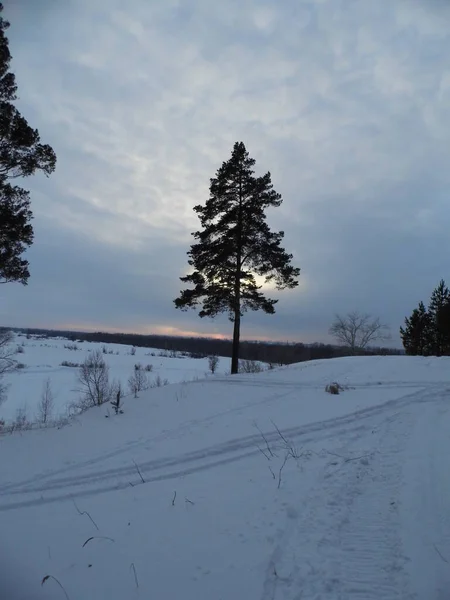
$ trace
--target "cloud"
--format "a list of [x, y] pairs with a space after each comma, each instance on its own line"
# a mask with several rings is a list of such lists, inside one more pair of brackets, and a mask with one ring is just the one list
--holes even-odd
[[207, 200], [209, 181], [237, 140], [244, 140], [259, 172], [271, 171], [274, 185], [284, 198], [283, 206], [268, 215], [272, 228], [285, 230], [285, 245], [302, 269], [300, 288], [281, 294], [275, 317], [251, 313], [244, 319], [243, 336], [325, 340], [333, 312], [358, 309], [375, 313], [396, 328], [421, 298], [425, 301], [438, 280], [445, 275], [449, 211], [446, 200], [449, 178], [450, 97], [448, 7], [444, 1], [410, 0], [338, 3], [333, 0], [292, 0], [282, 3], [228, 0], [218, 4], [203, 0], [155, 2], [133, 0], [125, 7], [119, 0], [70, 1], [30, 13], [19, 3], [9, 8], [11, 49], [20, 92], [20, 109], [58, 153], [58, 169], [49, 180], [37, 177], [27, 183], [32, 191], [37, 237], [31, 252], [32, 277], [26, 289], [11, 285], [2, 291], [3, 318], [20, 325], [57, 325], [67, 323], [121, 330], [158, 328], [219, 334], [231, 332], [226, 318], [212, 322], [173, 310], [172, 300], [180, 288], [178, 277], [186, 271], [186, 251], [198, 223], [192, 207]]

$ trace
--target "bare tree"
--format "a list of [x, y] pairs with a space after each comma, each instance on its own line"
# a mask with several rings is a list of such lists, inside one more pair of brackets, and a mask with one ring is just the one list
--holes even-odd
[[81, 390], [83, 394], [83, 406], [86, 407], [100, 405], [106, 402], [110, 399], [111, 389], [109, 383], [109, 368], [103, 358], [102, 351], [98, 349], [88, 355], [79, 368], [78, 379], [81, 386]]
[[208, 365], [211, 372], [213, 375], [216, 371], [219, 363], [219, 357], [216, 355], [210, 355], [208, 358]]
[[374, 318], [368, 314], [362, 314], [357, 311], [353, 311], [344, 316], [336, 315], [334, 321], [329, 329], [329, 334], [343, 345], [349, 348], [353, 353], [366, 348], [375, 341], [385, 341], [390, 339], [389, 327], [381, 322], [379, 318]]
[[[128, 380], [128, 385], [131, 393], [133, 393], [136, 399], [138, 392], [148, 389], [149, 385], [148, 377], [143, 369], [137, 364], [133, 373]], [[136, 367], [139, 366], [139, 368]]]
[[0, 330], [0, 405], [6, 400], [8, 385], [2, 380], [5, 374], [15, 371], [16, 369], [17, 362], [14, 357], [17, 350], [13, 348], [12, 344], [14, 337], [12, 332], [5, 330]]
[[38, 407], [38, 419], [41, 424], [46, 424], [51, 417], [53, 412], [54, 406], [54, 397], [51, 385], [51, 379], [47, 378], [44, 383], [40, 401]]
[[7, 395], [8, 385], [6, 384], [0, 379], [0, 406], [6, 401], [7, 397]]
[[17, 362], [14, 358], [17, 349], [13, 348], [12, 344], [14, 337], [11, 331], [2, 330], [0, 333], [0, 377], [6, 373], [15, 371]]

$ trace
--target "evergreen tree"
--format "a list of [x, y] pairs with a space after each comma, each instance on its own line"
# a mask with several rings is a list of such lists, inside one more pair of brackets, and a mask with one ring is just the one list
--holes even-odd
[[292, 256], [280, 246], [285, 232], [271, 232], [266, 222], [265, 210], [269, 207], [278, 207], [282, 202], [281, 195], [274, 191], [269, 172], [261, 177], [255, 177], [253, 169], [255, 162], [249, 155], [243, 142], [236, 142], [229, 161], [223, 163], [210, 183], [210, 196], [205, 205], [198, 205], [193, 208], [200, 218], [202, 230], [192, 234], [197, 242], [191, 245], [188, 263], [195, 270], [180, 280], [193, 285], [193, 289], [184, 289], [175, 301], [175, 307], [185, 310], [201, 304], [200, 317], [213, 317], [225, 311], [234, 324], [231, 369], [233, 374], [238, 372], [240, 329], [241, 317], [246, 310], [262, 310], [269, 314], [274, 314], [277, 300], [266, 298], [256, 280], [255, 276], [263, 276], [266, 283], [273, 282], [278, 290], [297, 287], [300, 270], [291, 265]]
[[32, 215], [30, 208], [29, 192], [16, 185], [12, 185], [10, 181], [17, 178], [30, 176], [39, 170], [48, 175], [55, 170], [56, 155], [50, 146], [41, 144], [38, 131], [31, 128], [13, 104], [16, 99], [17, 87], [14, 74], [9, 71], [11, 58], [8, 39], [5, 34], [10, 24], [2, 18], [3, 6], [0, 2], [0, 283], [16, 281], [26, 284], [29, 276], [28, 262], [21, 257], [23, 253], [33, 240], [33, 230], [30, 222]]
[[432, 337], [430, 353], [437, 356], [442, 356], [450, 353], [450, 292], [442, 279], [433, 292], [430, 301], [428, 311], [430, 317], [432, 333]]
[[409, 318], [405, 318], [405, 328], [400, 327], [400, 333], [405, 350], [407, 355], [428, 355], [432, 339], [431, 319], [422, 301], [413, 312]]

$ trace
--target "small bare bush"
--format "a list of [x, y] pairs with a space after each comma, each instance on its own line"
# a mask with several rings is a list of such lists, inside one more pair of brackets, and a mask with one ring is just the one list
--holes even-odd
[[130, 353], [133, 357], [136, 353], [136, 349], [133, 345], [133, 347], [131, 347]]
[[124, 391], [122, 385], [120, 381], [114, 381], [111, 387], [111, 404], [115, 410], [115, 414], [123, 414], [122, 405], [122, 400], [124, 395]]
[[81, 366], [81, 363], [79, 363], [68, 361], [64, 361], [60, 363], [60, 366], [70, 367], [77, 368]]
[[157, 388], [165, 386], [169, 384], [169, 382], [167, 378], [166, 378], [163, 380], [159, 374], [157, 376], [151, 385], [152, 388]]
[[23, 346], [22, 345], [18, 345], [16, 349], [16, 354], [20, 354], [25, 353], [25, 350]]
[[44, 383], [40, 401], [38, 405], [38, 421], [43, 424], [47, 424], [51, 418], [53, 413], [54, 407], [54, 397], [51, 384], [51, 380], [49, 377]]
[[208, 364], [210, 372], [213, 374], [216, 372], [219, 362], [219, 357], [216, 355], [212, 355], [208, 357]]
[[16, 415], [15, 419], [13, 423], [13, 430], [25, 430], [31, 427], [27, 417], [27, 412], [25, 407], [21, 407], [16, 410]]
[[133, 394], [136, 399], [137, 395], [140, 391], [148, 389], [149, 385], [148, 378], [144, 370], [140, 368], [136, 369], [136, 364], [135, 369], [133, 373], [128, 380], [128, 386], [132, 394]]
[[78, 379], [81, 387], [83, 406], [97, 406], [107, 402], [110, 398], [111, 389], [109, 383], [109, 368], [103, 358], [101, 350], [92, 351], [79, 368]]
[[253, 360], [242, 360], [240, 361], [239, 362], [239, 373], [259, 373], [263, 371], [261, 364]]
[[9, 386], [2, 381], [0, 379], [0, 406], [6, 401], [7, 397], [7, 393]]
[[153, 365], [151, 364], [147, 364], [145, 368], [145, 371], [150, 372], [154, 371], [153, 370]]
[[75, 343], [64, 344], [64, 348], [73, 351], [77, 351], [79, 348], [77, 344]]

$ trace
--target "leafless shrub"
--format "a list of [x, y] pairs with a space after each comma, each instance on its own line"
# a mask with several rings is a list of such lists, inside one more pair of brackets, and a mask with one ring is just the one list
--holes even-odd
[[381, 322], [379, 318], [374, 318], [367, 314], [361, 314], [357, 310], [349, 313], [344, 317], [337, 314], [334, 321], [329, 329], [329, 334], [337, 340], [338, 342], [347, 347], [355, 354], [359, 350], [363, 350], [376, 341], [385, 341], [390, 339], [389, 327]]
[[149, 385], [148, 378], [145, 372], [141, 368], [137, 369], [135, 368], [133, 374], [129, 377], [128, 382], [128, 386], [132, 394], [133, 394], [136, 399], [137, 395], [140, 391], [148, 389]]
[[166, 378], [163, 380], [159, 374], [158, 374], [154, 381], [151, 385], [150, 387], [157, 388], [168, 385], [169, 383], [168, 379]]
[[208, 364], [210, 372], [213, 374], [216, 372], [219, 362], [219, 357], [216, 355], [210, 355], [208, 358]]
[[19, 362], [17, 362], [15, 366], [15, 369], [18, 370], [26, 368], [26, 364]]
[[[265, 435], [255, 422], [254, 425], [258, 430], [265, 445], [257, 445], [258, 449], [270, 463], [268, 467], [273, 479], [277, 481], [277, 487], [280, 488], [282, 483], [282, 473], [286, 464], [290, 459], [294, 459], [298, 466], [300, 466], [299, 460], [302, 458], [308, 458], [312, 453], [302, 450], [302, 448], [298, 449], [295, 445], [292, 440], [288, 439], [273, 421], [271, 421], [276, 431], [277, 437], [272, 445], [268, 440], [274, 438], [274, 433]], [[281, 452], [283, 459], [278, 471], [278, 477], [275, 472], [271, 465], [273, 461], [277, 461]]]
[[75, 343], [64, 344], [64, 348], [73, 351], [77, 351], [79, 348], [77, 344]]
[[252, 360], [240, 360], [239, 363], [239, 373], [259, 373], [263, 371], [261, 364], [256, 361]]
[[70, 367], [77, 368], [81, 366], [81, 363], [79, 363], [68, 361], [62, 361], [60, 364], [60, 366]]
[[29, 429], [31, 425], [27, 417], [27, 411], [25, 407], [21, 407], [16, 410], [16, 416], [13, 423], [13, 429], [18, 431]]
[[20, 354], [25, 353], [25, 350], [23, 346], [22, 345], [18, 345], [16, 349], [16, 354]]
[[7, 373], [13, 372], [16, 368], [16, 361], [14, 358], [16, 351], [12, 346], [14, 336], [11, 331], [2, 330], [0, 333], [0, 377]]
[[122, 401], [124, 393], [121, 382], [117, 380], [118, 381], [114, 381], [111, 387], [111, 404], [115, 410], [115, 414], [123, 414], [122, 405]]
[[6, 385], [0, 378], [0, 406], [6, 401], [7, 397], [7, 392], [9, 387], [7, 383]]
[[145, 367], [145, 371], [150, 372], [154, 371], [153, 370], [153, 365], [151, 364], [147, 364]]
[[51, 379], [47, 378], [44, 383], [40, 401], [38, 405], [38, 421], [43, 424], [47, 424], [51, 417], [53, 412], [54, 406], [54, 397], [51, 385]]
[[85, 407], [100, 405], [108, 401], [110, 398], [111, 389], [109, 383], [109, 368], [104, 359], [100, 350], [96, 350], [88, 355], [79, 368], [78, 378], [81, 388], [82, 395], [81, 404]]
[[302, 449], [298, 449], [291, 439], [287, 439], [275, 423], [274, 421], [271, 421], [277, 432], [280, 439], [279, 445], [277, 446], [286, 452], [288, 456], [296, 460], [297, 460], [306, 453], [301, 451]]
[[136, 349], [133, 345], [133, 347], [131, 347], [130, 353], [133, 357], [136, 353]]

